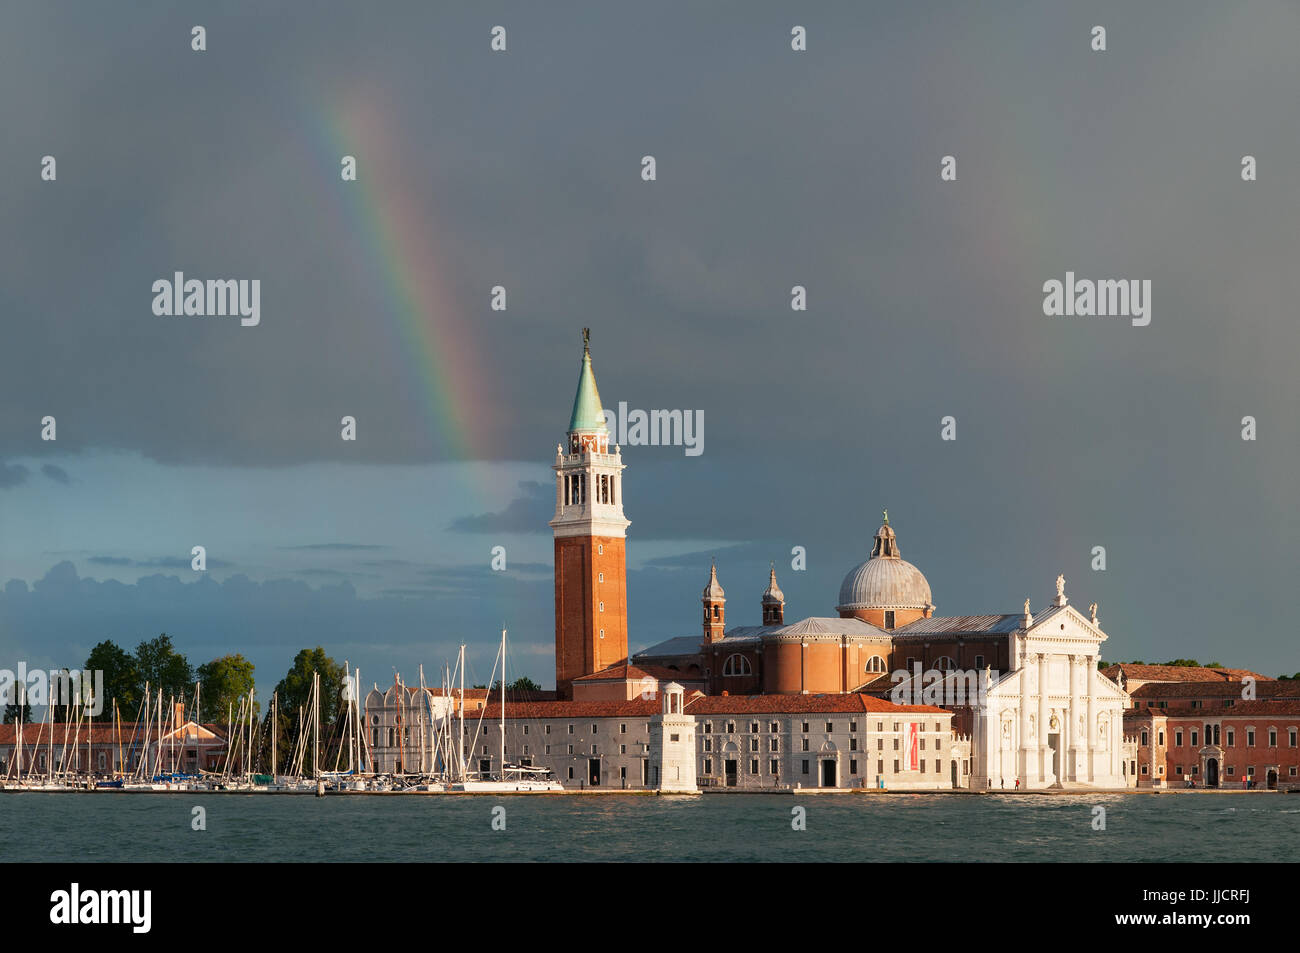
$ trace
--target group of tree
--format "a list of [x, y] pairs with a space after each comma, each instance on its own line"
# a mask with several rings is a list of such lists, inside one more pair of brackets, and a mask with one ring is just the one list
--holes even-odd
[[[1150, 663], [1157, 665], [1177, 667], [1193, 667], [1216, 668], [1223, 668], [1222, 664], [1218, 662], [1201, 663], [1194, 659], [1180, 659], [1182, 658], [1160, 663]], [[1130, 660], [1132, 661], [1117, 664], [1144, 665], [1149, 664], [1142, 660]], [[1102, 667], [1107, 667], [1113, 663], [1105, 662]]]

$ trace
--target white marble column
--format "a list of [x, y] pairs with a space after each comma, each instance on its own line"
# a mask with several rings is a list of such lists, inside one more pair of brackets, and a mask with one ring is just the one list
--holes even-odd
[[1096, 706], [1096, 662], [1094, 657], [1088, 655], [1085, 659], [1085, 686], [1087, 694], [1087, 722], [1085, 736], [1087, 740], [1087, 750], [1085, 754], [1085, 764], [1088, 781], [1094, 781], [1097, 773], [1096, 752], [1097, 747]]
[[1040, 781], [1045, 780], [1049, 772], [1048, 725], [1049, 717], [1047, 703], [1048, 674], [1047, 669], [1046, 654], [1041, 652], [1036, 655], [1038, 678], [1038, 771]]
[[1036, 737], [1030, 732], [1030, 691], [1032, 670], [1027, 655], [1020, 670], [1020, 728], [1017, 749], [1017, 774], [1020, 778], [1022, 786], [1027, 787], [1031, 768], [1036, 758]]

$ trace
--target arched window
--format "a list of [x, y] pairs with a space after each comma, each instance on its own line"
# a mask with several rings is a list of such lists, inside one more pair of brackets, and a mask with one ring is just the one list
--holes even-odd
[[724, 667], [723, 676], [747, 676], [753, 674], [749, 661], [745, 656], [738, 654], [733, 654], [727, 658]]
[[868, 660], [866, 666], [865, 671], [869, 673], [880, 673], [885, 671], [885, 664], [883, 659], [879, 656], [872, 655]]
[[941, 656], [933, 662], [933, 667], [940, 671], [951, 671], [955, 666], [953, 660], [949, 657], [945, 656]]

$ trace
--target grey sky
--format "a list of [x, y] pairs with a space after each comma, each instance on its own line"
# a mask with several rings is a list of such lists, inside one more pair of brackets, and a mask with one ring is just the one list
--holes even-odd
[[[111, 618], [121, 642], [168, 630], [197, 655], [244, 649], [274, 679], [299, 645], [319, 641], [382, 675], [422, 660], [435, 667], [462, 636], [489, 649], [501, 621], [535, 648], [531, 673], [549, 683], [550, 602], [547, 467], [571, 405], [583, 326], [592, 327], [594, 367], [606, 405], [704, 410], [705, 454], [687, 459], [678, 448], [627, 448], [631, 634], [637, 645], [694, 630], [709, 556], [717, 551], [734, 621], [752, 621], [771, 558], [796, 615], [832, 613], [840, 577], [867, 552], [881, 507], [889, 507], [904, 555], [927, 573], [941, 614], [993, 613], [1045, 602], [1059, 570], [1076, 602], [1099, 601], [1110, 658], [1210, 658], [1274, 673], [1298, 670], [1285, 599], [1298, 552], [1292, 485], [1300, 442], [1293, 280], [1300, 175], [1300, 10], [1288, 3], [992, 4], [822, 4], [795, 14], [785, 4], [495, 4], [491, 9], [321, 4], [230, 4], [203, 14], [166, 5], [10, 4], [0, 44], [0, 576], [35, 583], [65, 560], [57, 614], [8, 591], [0, 599], [0, 649], [9, 654], [79, 652]], [[179, 270], [198, 278], [261, 278], [263, 322], [153, 316], [150, 284]], [[1041, 285], [1065, 275], [1152, 280], [1153, 322], [1044, 317]], [[175, 576], [195, 541], [210, 546], [210, 584], [224, 587], [225, 631], [203, 621], [204, 599], [136, 580]], [[434, 287], [430, 353], [414, 350], [398, 291], [409, 282]], [[479, 368], [479, 389], [431, 391], [454, 366]], [[523, 570], [487, 576], [488, 549], [500, 542]], [[357, 155], [360, 181], [339, 181], [341, 153]], [[510, 52], [491, 54], [488, 30], [506, 26]], [[809, 311], [789, 311], [791, 285], [808, 286]], [[792, 24], [808, 27], [809, 52], [789, 51]], [[341, 415], [359, 418], [360, 440], [339, 441]], [[208, 52], [189, 51], [192, 23], [208, 27]], [[1240, 181], [1241, 155], [1259, 158], [1259, 182]], [[1108, 27], [1108, 51], [1089, 52], [1092, 24]], [[43, 415], [58, 417], [58, 443], [38, 439]], [[808, 572], [788, 570], [793, 545], [809, 549]], [[942, 155], [957, 156], [957, 182], [938, 180]], [[643, 154], [657, 157], [658, 182], [639, 181]], [[958, 440], [939, 441], [939, 419], [957, 416]], [[442, 420], [463, 421], [466, 443], [446, 440]], [[487, 308], [495, 284], [509, 289], [507, 312]], [[58, 158], [58, 182], [38, 178], [44, 154]], [[1238, 437], [1245, 414], [1259, 418], [1258, 442]], [[1094, 545], [1107, 547], [1108, 571], [1088, 570]]]

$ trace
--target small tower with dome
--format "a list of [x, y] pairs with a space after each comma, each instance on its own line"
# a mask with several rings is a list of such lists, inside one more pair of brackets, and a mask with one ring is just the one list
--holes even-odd
[[779, 626], [784, 625], [784, 608], [785, 602], [784, 595], [777, 582], [773, 563], [770, 570], [769, 583], [762, 596], [762, 625], [767, 626]]

